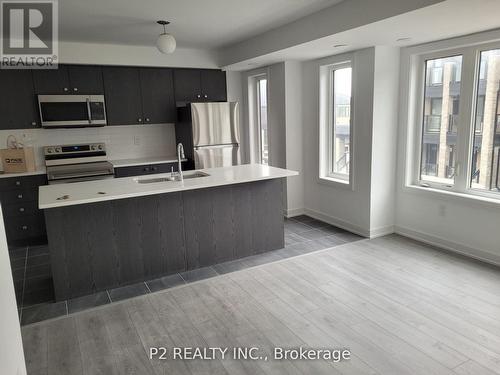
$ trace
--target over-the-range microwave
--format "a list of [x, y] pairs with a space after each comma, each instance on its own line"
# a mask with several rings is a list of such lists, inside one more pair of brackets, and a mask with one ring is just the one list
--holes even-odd
[[63, 127], [95, 127], [107, 125], [104, 95], [38, 95], [38, 100], [41, 123], [42, 127], [48, 128]]

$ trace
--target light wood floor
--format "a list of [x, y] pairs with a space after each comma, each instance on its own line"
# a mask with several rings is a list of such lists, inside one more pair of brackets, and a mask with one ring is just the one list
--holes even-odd
[[[399, 236], [388, 237], [362, 241], [225, 275], [53, 320], [27, 326], [22, 329], [29, 374], [361, 374], [403, 375], [408, 374], [469, 374], [477, 375], [500, 374], [500, 270], [437, 250]], [[150, 346], [192, 346], [211, 347], [258, 346], [265, 351], [277, 346], [331, 348], [349, 348], [353, 354], [352, 360], [335, 364], [324, 360], [314, 361], [169, 361], [148, 360], [147, 351]]]

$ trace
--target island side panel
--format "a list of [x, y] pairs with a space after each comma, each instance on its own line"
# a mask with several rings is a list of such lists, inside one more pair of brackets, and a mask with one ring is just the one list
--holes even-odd
[[55, 289], [57, 300], [72, 298], [115, 287], [187, 270], [215, 264], [221, 262], [284, 247], [283, 193], [281, 180], [277, 179], [203, 189], [64, 207], [45, 210]]

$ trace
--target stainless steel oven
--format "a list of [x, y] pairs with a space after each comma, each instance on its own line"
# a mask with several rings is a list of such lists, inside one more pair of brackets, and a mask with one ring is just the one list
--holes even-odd
[[48, 128], [73, 127], [93, 127], [104, 126], [107, 124], [105, 102], [104, 95], [38, 95], [38, 99], [39, 109], [42, 127]]
[[91, 143], [89, 144], [48, 146], [44, 148], [44, 152], [48, 181], [49, 185], [54, 184], [96, 180], [114, 178], [114, 167], [107, 159], [105, 143]]

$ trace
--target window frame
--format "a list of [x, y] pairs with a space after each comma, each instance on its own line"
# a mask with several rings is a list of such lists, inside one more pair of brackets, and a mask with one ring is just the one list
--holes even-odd
[[[320, 103], [319, 160], [319, 181], [331, 183], [341, 186], [353, 187], [354, 153], [354, 108], [355, 68], [352, 56], [348, 56], [350, 58], [320, 66], [320, 98]], [[333, 172], [333, 157], [335, 153], [334, 138], [334, 123], [336, 114], [334, 100], [334, 71], [351, 67], [351, 90], [349, 116], [349, 172], [347, 175], [342, 173]]]
[[259, 163], [265, 165], [270, 165], [269, 135], [268, 109], [266, 112], [266, 120], [268, 128], [267, 131], [267, 140], [268, 148], [267, 163], [265, 164], [263, 162], [263, 150], [262, 127], [262, 118], [260, 108], [261, 91], [260, 86], [260, 82], [264, 80], [266, 81], [266, 108], [269, 109], [269, 93], [268, 86], [269, 82], [267, 74], [262, 74], [254, 77], [255, 81], [255, 97], [256, 101], [255, 106], [256, 114], [255, 114], [258, 136], [258, 143]]
[[[471, 186], [471, 181], [473, 150], [475, 130], [475, 121], [478, 98], [478, 88], [481, 52], [494, 49], [500, 49], [500, 40], [493, 42], [479, 42], [467, 44], [457, 48], [447, 48], [435, 49], [430, 45], [428, 50], [421, 50], [412, 54], [410, 47], [408, 56], [410, 61], [409, 65], [408, 96], [408, 117], [406, 177], [405, 188], [416, 187], [423, 190], [427, 189], [437, 192], [451, 193], [462, 197], [491, 199], [500, 201], [500, 192], [476, 189]], [[426, 81], [425, 76], [425, 62], [430, 59], [444, 58], [458, 55], [462, 55], [462, 64], [458, 124], [458, 130], [455, 154], [455, 169], [457, 174], [453, 185], [445, 183], [422, 180], [420, 172], [423, 146], [422, 137], [424, 131], [424, 106]], [[413, 49], [422, 49], [422, 47], [416, 47]]]

